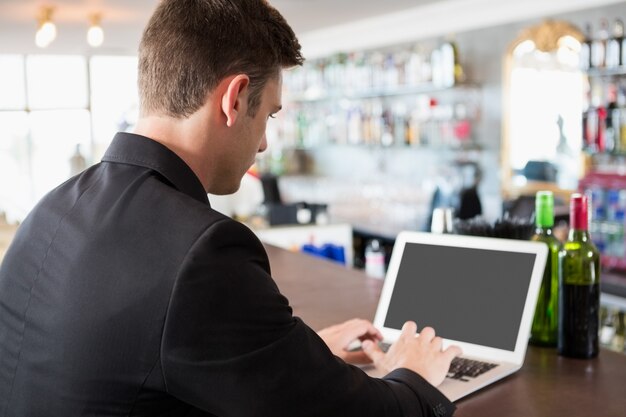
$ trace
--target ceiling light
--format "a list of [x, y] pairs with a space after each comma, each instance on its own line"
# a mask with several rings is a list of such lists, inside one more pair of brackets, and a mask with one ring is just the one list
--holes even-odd
[[53, 7], [44, 7], [42, 10], [41, 17], [39, 20], [38, 31], [37, 29], [35, 40], [36, 45], [41, 48], [45, 48], [51, 44], [54, 40], [56, 38], [57, 32], [55, 24], [51, 20], [53, 11]]
[[104, 34], [103, 30], [101, 26], [101, 16], [98, 12], [90, 16], [90, 26], [87, 33], [87, 41], [89, 45], [95, 48], [101, 46], [104, 40]]

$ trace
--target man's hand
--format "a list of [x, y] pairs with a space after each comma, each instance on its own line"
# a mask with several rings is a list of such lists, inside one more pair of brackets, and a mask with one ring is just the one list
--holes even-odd
[[334, 355], [338, 356], [346, 362], [354, 364], [365, 364], [373, 362], [369, 356], [361, 350], [352, 352], [348, 351], [349, 344], [357, 340], [363, 341], [370, 340], [375, 343], [383, 339], [379, 331], [375, 328], [371, 322], [361, 319], [353, 319], [321, 330], [317, 333], [324, 341], [330, 349]]
[[451, 346], [442, 351], [442, 339], [435, 336], [435, 331], [429, 327], [423, 328], [418, 338], [416, 335], [417, 325], [413, 322], [409, 321], [404, 324], [400, 337], [390, 348], [386, 354], [373, 341], [363, 341], [362, 346], [363, 350], [372, 360], [376, 367], [387, 373], [399, 368], [407, 368], [417, 373], [434, 386], [440, 385], [445, 378], [453, 358], [461, 354], [461, 349], [457, 346]]

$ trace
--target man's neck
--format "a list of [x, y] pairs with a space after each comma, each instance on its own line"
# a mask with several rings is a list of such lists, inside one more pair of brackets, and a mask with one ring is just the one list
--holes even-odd
[[197, 150], [198, 145], [193, 135], [185, 133], [191, 131], [190, 119], [176, 119], [164, 116], [144, 116], [139, 119], [135, 128], [134, 133], [151, 139], [164, 145], [178, 156], [191, 168], [202, 184], [205, 190], [209, 189], [205, 179], [207, 176], [205, 170], [206, 165], [199, 156], [203, 154]]

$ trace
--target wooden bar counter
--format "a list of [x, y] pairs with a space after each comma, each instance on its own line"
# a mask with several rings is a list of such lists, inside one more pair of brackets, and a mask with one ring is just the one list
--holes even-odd
[[[558, 356], [555, 350], [529, 346], [522, 370], [457, 402], [457, 417], [543, 417], [574, 416], [626, 417], [626, 356], [603, 349], [598, 358], [590, 360], [569, 359]], [[361, 271], [348, 269], [333, 263], [302, 254], [289, 252], [266, 244], [274, 278], [282, 293], [288, 297], [296, 315], [300, 317], [315, 330], [355, 317], [373, 319], [382, 285], [381, 281], [366, 277]]]

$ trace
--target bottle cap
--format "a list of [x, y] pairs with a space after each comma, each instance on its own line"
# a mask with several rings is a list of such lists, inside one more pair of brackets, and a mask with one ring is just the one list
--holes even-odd
[[570, 201], [570, 228], [577, 230], [588, 230], [588, 223], [589, 219], [588, 212], [588, 200], [587, 196], [580, 194], [572, 194]]
[[540, 191], [536, 193], [535, 208], [535, 213], [536, 217], [535, 222], [538, 227], [552, 227], [554, 224], [554, 199], [552, 191]]

